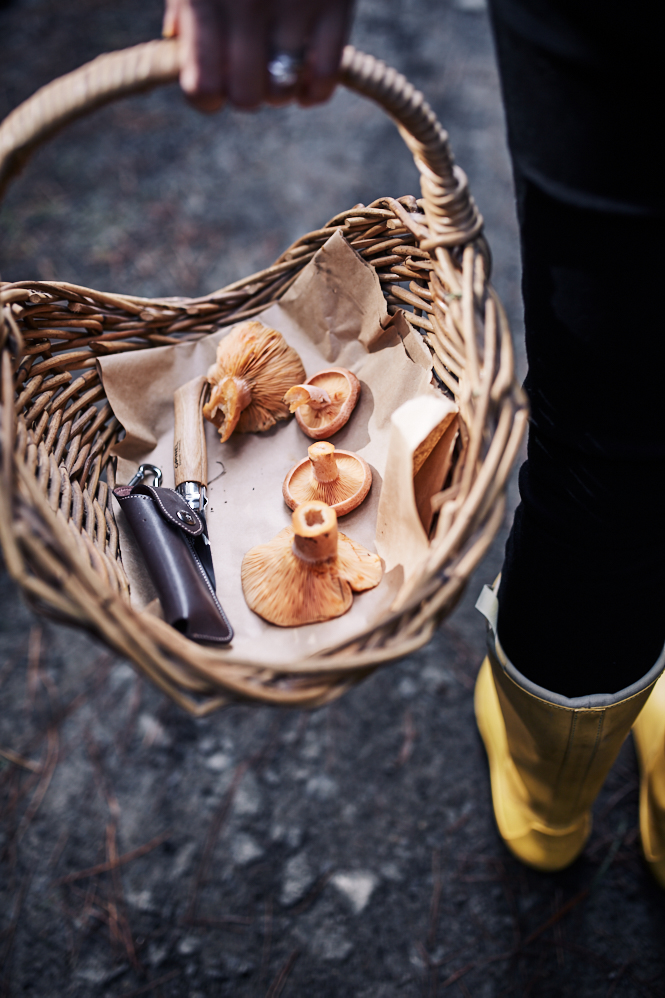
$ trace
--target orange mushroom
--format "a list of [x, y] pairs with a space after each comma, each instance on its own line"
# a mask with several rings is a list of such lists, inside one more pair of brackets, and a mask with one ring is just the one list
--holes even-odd
[[330, 368], [317, 373], [304, 383], [295, 385], [284, 395], [284, 400], [296, 415], [296, 419], [300, 427], [307, 435], [316, 440], [322, 440], [334, 434], [346, 424], [359, 398], [360, 392], [360, 382], [352, 372], [343, 368]]
[[347, 514], [357, 507], [367, 497], [372, 481], [371, 470], [363, 458], [351, 452], [336, 450], [333, 444], [321, 440], [309, 446], [307, 457], [294, 466], [288, 473], [283, 484], [283, 496], [286, 503], [292, 510], [302, 503], [314, 499], [323, 501], [336, 511], [338, 517]]
[[284, 529], [268, 543], [254, 547], [244, 557], [241, 569], [242, 587], [248, 607], [267, 621], [280, 626], [297, 626], [331, 619], [347, 612], [353, 601], [352, 593], [374, 588], [381, 581], [382, 569], [380, 558], [337, 531], [337, 516], [334, 509], [319, 501], [309, 501], [299, 506], [292, 514], [292, 526]]
[[255, 432], [269, 429], [278, 420], [289, 418], [289, 410], [283, 399], [286, 388], [305, 373], [301, 360], [295, 350], [286, 343], [281, 333], [256, 321], [239, 324], [218, 344], [216, 362], [209, 369], [206, 377], [211, 386], [209, 402], [203, 407], [203, 415], [218, 428], [221, 442], [226, 442], [236, 428], [239, 432]]

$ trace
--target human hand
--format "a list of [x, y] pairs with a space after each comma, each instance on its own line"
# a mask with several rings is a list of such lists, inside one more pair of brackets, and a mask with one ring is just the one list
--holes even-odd
[[[305, 105], [319, 103], [328, 99], [335, 87], [338, 68], [351, 23], [353, 0], [165, 0], [164, 37], [179, 36], [182, 49], [180, 83], [187, 97], [201, 111], [215, 111], [227, 100], [237, 108], [252, 109], [264, 102], [279, 104], [295, 99]], [[269, 66], [277, 55], [293, 56], [301, 66], [292, 84], [287, 72], [279, 84], [279, 75], [269, 73]]]

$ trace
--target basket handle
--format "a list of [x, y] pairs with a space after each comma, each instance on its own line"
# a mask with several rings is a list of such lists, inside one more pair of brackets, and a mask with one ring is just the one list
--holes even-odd
[[[344, 50], [338, 78], [346, 87], [375, 101], [395, 120], [420, 172], [428, 231], [425, 235], [429, 249], [466, 243], [478, 235], [482, 227], [482, 219], [469, 193], [466, 176], [454, 163], [447, 134], [422, 95], [403, 76], [373, 57], [348, 46]], [[178, 40], [153, 41], [103, 55], [43, 87], [8, 115], [0, 127], [0, 197], [10, 180], [19, 171], [34, 149], [68, 123], [113, 100], [178, 80], [180, 66]]]

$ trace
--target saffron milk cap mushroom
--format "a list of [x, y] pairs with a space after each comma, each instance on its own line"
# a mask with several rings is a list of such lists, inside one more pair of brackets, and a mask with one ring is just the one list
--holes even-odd
[[372, 481], [371, 470], [363, 458], [351, 452], [338, 450], [329, 441], [319, 441], [309, 446], [307, 457], [290, 469], [283, 482], [283, 496], [286, 503], [293, 511], [301, 503], [314, 499], [323, 501], [335, 510], [338, 517], [347, 514], [357, 507], [367, 497]]
[[210, 399], [203, 409], [203, 416], [217, 426], [221, 442], [226, 442], [236, 429], [240, 432], [255, 432], [269, 429], [278, 420], [289, 418], [289, 409], [283, 400], [286, 389], [306, 373], [297, 352], [286, 343], [281, 333], [255, 320], [238, 325], [218, 344], [215, 364], [210, 367], [206, 377], [211, 386]]
[[360, 392], [360, 382], [352, 372], [343, 368], [331, 368], [319, 372], [302, 384], [296, 384], [284, 395], [284, 400], [289, 406], [291, 412], [295, 412], [298, 424], [305, 434], [316, 440], [326, 439], [342, 428], [348, 420], [359, 398]]
[[242, 587], [248, 607], [267, 621], [280, 626], [296, 626], [333, 619], [347, 612], [353, 601], [353, 591], [358, 592], [376, 587], [383, 574], [380, 558], [338, 531], [336, 511], [323, 502], [313, 500], [302, 504], [292, 513], [292, 527], [287, 527], [268, 543], [254, 547], [244, 557], [241, 569]]

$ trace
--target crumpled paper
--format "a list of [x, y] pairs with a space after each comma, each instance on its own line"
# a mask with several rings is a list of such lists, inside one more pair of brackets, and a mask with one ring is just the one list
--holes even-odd
[[442, 489], [452, 463], [453, 451], [458, 432], [457, 419], [458, 409], [455, 403], [441, 393], [437, 392], [412, 398], [402, 404], [392, 415], [389, 447], [377, 517], [376, 546], [388, 572], [400, 565], [404, 573], [404, 582], [409, 582], [427, 559], [429, 551], [429, 533], [433, 516], [430, 499]]
[[[373, 486], [364, 504], [339, 520], [339, 529], [374, 552], [378, 504], [388, 456], [392, 414], [407, 400], [427, 394], [441, 400], [441, 393], [431, 385], [431, 353], [400, 313], [390, 318], [376, 272], [336, 232], [311, 260], [279, 303], [269, 307], [256, 318], [281, 332], [300, 355], [308, 377], [327, 366], [344, 366], [355, 372], [361, 383], [361, 398], [348, 424], [331, 439], [337, 448], [354, 451], [364, 457], [373, 471]], [[303, 434], [293, 417], [264, 433], [236, 434], [221, 445], [214, 425], [205, 422], [209, 477], [207, 519], [219, 598], [235, 630], [232, 653], [273, 665], [315, 654], [364, 632], [386, 613], [403, 583], [403, 567], [397, 559], [376, 589], [355, 596], [350, 612], [331, 621], [289, 629], [270, 625], [247, 608], [241, 588], [240, 569], [243, 556], [251, 547], [269, 540], [290, 523], [291, 514], [281, 496], [282, 481], [290, 467], [305, 456], [311, 439]], [[164, 487], [174, 487], [173, 458], [174, 390], [208, 369], [215, 359], [216, 343], [230, 331], [226, 328], [197, 341], [100, 358], [99, 365], [107, 397], [126, 434], [113, 451], [118, 456], [117, 483], [127, 483], [143, 461], [162, 467]], [[122, 558], [129, 579], [132, 603], [141, 612], [157, 597], [130, 532], [116, 503]], [[405, 533], [403, 544], [406, 553], [412, 539]]]

